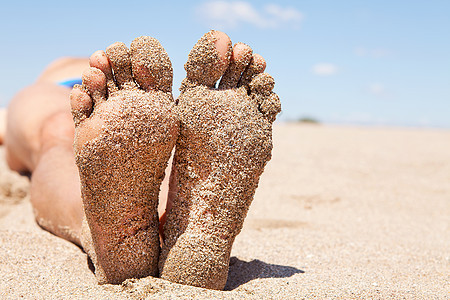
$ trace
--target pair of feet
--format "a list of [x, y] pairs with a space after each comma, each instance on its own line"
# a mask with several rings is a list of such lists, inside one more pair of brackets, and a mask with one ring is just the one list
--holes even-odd
[[[272, 123], [280, 109], [279, 99], [272, 91], [275, 81], [264, 72], [265, 62], [246, 45], [239, 43], [233, 47], [228, 36], [219, 31], [210, 31], [199, 40], [190, 53], [185, 67], [187, 75], [182, 84], [180, 98], [175, 102], [171, 96], [172, 66], [167, 54], [157, 40], [147, 37], [134, 39], [129, 50], [123, 43], [116, 43], [107, 48], [106, 52], [98, 51], [91, 56], [89, 69], [83, 74], [83, 85], [74, 87], [71, 96], [71, 105], [76, 129], [74, 146], [80, 177], [83, 202], [87, 224], [83, 233], [82, 244], [95, 263], [97, 277], [101, 283], [119, 283], [128, 278], [158, 275], [173, 282], [221, 290], [226, 284], [231, 247], [242, 225], [265, 165], [270, 160], [272, 147], [271, 134]], [[164, 240], [160, 249], [157, 206], [159, 190], [169, 158], [174, 147], [175, 151], [170, 180], [167, 214], [163, 230]]]

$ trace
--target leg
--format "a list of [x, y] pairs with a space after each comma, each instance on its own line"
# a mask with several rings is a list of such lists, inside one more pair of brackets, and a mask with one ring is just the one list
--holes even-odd
[[[203, 36], [191, 51], [186, 65], [187, 77], [183, 82], [177, 110], [180, 120], [180, 134], [177, 142], [171, 179], [174, 183], [171, 186], [172, 207], [168, 213], [164, 229], [165, 240], [163, 245], [159, 264], [161, 277], [174, 282], [215, 289], [223, 289], [226, 283], [231, 249], [234, 239], [241, 229], [260, 177], [267, 162], [271, 157], [272, 142], [271, 137], [272, 123], [280, 109], [279, 99], [272, 91], [274, 83], [270, 76], [262, 73], [266, 65], [261, 56], [253, 55], [250, 47], [238, 43], [233, 49], [229, 38], [223, 32], [211, 31]], [[216, 81], [222, 77], [219, 88], [215, 88]]]
[[159, 252], [159, 226], [157, 209], [159, 192], [165, 169], [178, 134], [178, 123], [171, 94], [172, 68], [168, 56], [157, 40], [147, 37], [141, 37], [134, 40], [129, 50], [123, 43], [116, 43], [107, 48], [106, 52], [96, 52], [91, 58], [91, 67], [83, 75], [83, 87], [75, 86], [71, 95], [72, 111], [76, 125], [74, 147], [81, 183], [81, 191], [89, 233], [82, 232], [81, 243], [93, 259], [96, 269], [96, 274], [100, 283], [119, 283], [128, 278], [156, 275]]
[[45, 82], [43, 83], [36, 83], [18, 93], [9, 104], [5, 140], [6, 159], [11, 169], [21, 172], [33, 172], [38, 163], [39, 155], [42, 142], [41, 135], [45, 122], [54, 115], [60, 113], [70, 113], [70, 108], [69, 99], [70, 90], [65, 87], [55, 85], [54, 83]]
[[80, 245], [81, 224], [84, 214], [82, 207], [79, 178], [78, 171], [75, 164], [73, 148], [74, 125], [70, 112], [62, 112], [54, 115], [45, 121], [41, 135], [41, 145], [37, 165], [32, 172], [31, 181], [31, 201], [38, 224], [58, 236]]
[[[56, 82], [77, 76], [88, 64], [88, 59], [73, 59], [68, 58], [58, 60], [50, 65], [42, 74], [37, 82], [17, 94], [12, 100], [8, 108], [8, 118], [5, 136], [5, 149], [7, 161], [11, 169], [21, 172], [31, 172], [31, 200], [37, 221], [42, 227], [59, 236], [79, 244], [79, 236], [82, 213], [78, 173], [75, 165], [72, 147], [74, 132], [74, 127], [71, 119], [69, 99], [70, 89], [57, 85]], [[57, 64], [61, 69], [53, 67]]]
[[8, 107], [5, 140], [6, 158], [9, 165], [12, 169], [17, 171], [32, 172], [36, 166], [41, 145], [41, 132], [45, 122], [53, 115], [61, 112], [70, 113], [70, 105], [68, 99], [71, 90], [66, 87], [58, 86], [57, 82], [71, 78], [80, 77], [82, 71], [88, 67], [88, 59], [76, 58], [64, 58], [56, 60], [52, 63], [44, 70], [35, 83], [19, 92], [11, 101]]

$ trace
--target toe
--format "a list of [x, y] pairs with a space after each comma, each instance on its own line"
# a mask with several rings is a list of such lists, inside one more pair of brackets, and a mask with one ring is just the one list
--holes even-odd
[[187, 80], [194, 84], [205, 85], [212, 88], [228, 67], [232, 51], [231, 40], [225, 33], [212, 30], [204, 35], [196, 44], [191, 51], [188, 57], [188, 62], [184, 65], [187, 73]]
[[90, 68], [83, 72], [82, 77], [83, 88], [88, 92], [94, 102], [94, 104], [102, 102], [106, 100], [107, 93], [106, 78], [105, 74], [100, 70], [91, 66]]
[[257, 54], [253, 54], [252, 60], [251, 61], [247, 68], [243, 73], [239, 82], [238, 86], [245, 86], [249, 84], [253, 77], [261, 73], [265, 70], [266, 65], [265, 61], [263, 57]]
[[249, 84], [251, 95], [254, 98], [258, 104], [260, 112], [270, 121], [272, 122], [275, 120], [276, 116], [281, 110], [281, 104], [278, 95], [272, 92], [275, 83], [273, 78], [269, 74], [265, 73], [261, 73], [254, 77], [253, 79]]
[[137, 87], [133, 80], [132, 73], [131, 61], [130, 56], [128, 49], [125, 44], [118, 42], [113, 44], [106, 49], [106, 54], [112, 67], [114, 77], [119, 88], [132, 88]]
[[76, 127], [85, 119], [90, 116], [93, 106], [92, 99], [83, 88], [79, 85], [75, 85], [72, 90], [70, 96], [70, 102], [72, 114], [74, 121]]
[[253, 78], [253, 79], [249, 84], [250, 91], [253, 93], [257, 93], [265, 96], [269, 95], [272, 91], [274, 87], [275, 83], [273, 77], [266, 73], [261, 73]]
[[147, 91], [154, 89], [161, 90], [165, 92], [171, 92], [173, 73], [171, 62], [167, 53], [158, 40], [150, 37], [143, 36], [135, 39], [132, 43], [130, 49], [131, 61], [134, 80], [143, 89]]
[[220, 83], [219, 88], [224, 89], [233, 88], [237, 86], [242, 74], [246, 68], [250, 64], [252, 57], [252, 49], [248, 45], [241, 43], [237, 43], [233, 48], [233, 50], [229, 66], [225, 73], [222, 77]]
[[100, 70], [105, 74], [108, 92], [108, 96], [118, 90], [117, 85], [115, 84], [111, 65], [104, 51], [99, 50], [92, 54], [89, 60], [90, 67], [94, 67]]

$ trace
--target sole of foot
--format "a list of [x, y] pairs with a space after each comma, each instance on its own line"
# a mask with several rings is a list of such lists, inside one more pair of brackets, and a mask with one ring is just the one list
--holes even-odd
[[75, 86], [71, 94], [71, 104], [74, 121], [76, 126], [74, 148], [80, 176], [83, 202], [87, 226], [83, 226], [82, 245], [94, 262], [96, 277], [100, 283], [119, 283], [128, 278], [136, 278], [150, 275], [155, 276], [158, 271], [157, 265], [160, 248], [158, 215], [157, 210], [159, 189], [164, 176], [165, 169], [179, 132], [179, 124], [174, 108], [174, 104], [171, 92], [172, 78], [172, 66], [167, 54], [158, 41], [149, 37], [139, 37], [134, 40], [129, 49], [122, 43], [116, 43], [107, 48], [105, 52], [97, 51], [90, 58], [90, 68], [83, 73], [83, 86]]
[[176, 146], [170, 184], [170, 200], [172, 207], [167, 213], [167, 219], [163, 229], [165, 238], [160, 257], [159, 268], [161, 278], [178, 283], [218, 290], [224, 289], [227, 278], [231, 248], [235, 238], [240, 231], [266, 163], [270, 160], [272, 147], [272, 124], [276, 115], [281, 109], [278, 96], [272, 92], [274, 82], [271, 76], [264, 73], [265, 61], [261, 56], [254, 54], [249, 46], [239, 43], [233, 47], [228, 36], [221, 32], [211, 30], [199, 40], [190, 53], [186, 64], [187, 78], [183, 81], [177, 107], [177, 111], [180, 121], [180, 133]]

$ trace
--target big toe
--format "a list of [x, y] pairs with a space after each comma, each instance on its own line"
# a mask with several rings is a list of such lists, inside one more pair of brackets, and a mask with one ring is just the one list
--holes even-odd
[[132, 43], [130, 48], [131, 56], [131, 61], [134, 80], [138, 83], [141, 88], [147, 91], [154, 89], [160, 90], [164, 92], [171, 92], [172, 87], [173, 71], [171, 62], [167, 53], [158, 40], [147, 36], [143, 36], [135, 39]]
[[185, 69], [187, 73], [187, 79], [195, 84], [199, 84], [211, 87], [218, 81], [228, 67], [232, 50], [232, 46], [230, 38], [223, 32], [211, 30], [202, 37], [195, 45], [189, 54], [187, 63], [185, 65]]

